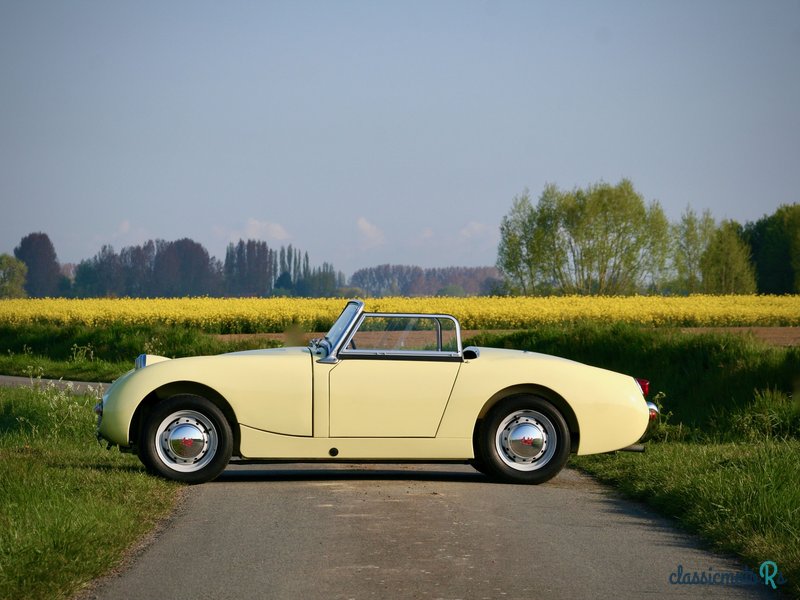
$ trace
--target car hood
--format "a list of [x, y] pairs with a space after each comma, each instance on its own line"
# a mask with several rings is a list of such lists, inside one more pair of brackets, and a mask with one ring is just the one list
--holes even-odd
[[267, 356], [271, 355], [280, 356], [288, 354], [309, 354], [309, 348], [305, 346], [299, 346], [297, 347], [286, 347], [238, 351], [225, 354], [222, 356]]
[[[288, 354], [305, 354], [309, 352], [308, 347], [282, 347], [278, 348], [260, 349], [226, 353], [214, 356], [221, 357], [248, 356], [267, 356], [271, 355], [278, 356], [284, 356]], [[149, 366], [165, 361], [176, 360], [186, 361], [201, 358], [209, 358], [206, 356], [184, 357], [173, 359], [159, 355], [145, 354], [137, 358], [137, 370]]]

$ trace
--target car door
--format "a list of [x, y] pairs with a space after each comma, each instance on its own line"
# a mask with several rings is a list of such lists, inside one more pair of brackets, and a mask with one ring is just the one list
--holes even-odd
[[330, 412], [329, 433], [331, 437], [435, 437], [461, 364], [461, 357], [455, 346], [455, 331], [442, 326], [441, 320], [423, 317], [392, 317], [367, 315], [339, 353], [338, 362], [329, 374]]

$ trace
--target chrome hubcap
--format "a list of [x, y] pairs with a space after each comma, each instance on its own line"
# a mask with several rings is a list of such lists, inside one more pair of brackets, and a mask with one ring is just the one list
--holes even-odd
[[521, 410], [508, 415], [501, 423], [497, 430], [496, 439], [496, 447], [498, 455], [504, 463], [515, 470], [530, 471], [539, 469], [549, 462], [556, 450], [556, 442], [557, 436], [555, 428], [550, 419], [538, 411], [526, 410]]
[[155, 442], [158, 456], [166, 466], [177, 471], [190, 472], [200, 470], [211, 461], [216, 453], [218, 441], [218, 435], [213, 423], [204, 415], [195, 411], [188, 410], [175, 412], [163, 420], [158, 429]]

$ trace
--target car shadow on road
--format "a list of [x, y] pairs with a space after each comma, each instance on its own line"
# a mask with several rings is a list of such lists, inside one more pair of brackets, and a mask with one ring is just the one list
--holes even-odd
[[597, 497], [598, 508], [606, 514], [609, 522], [626, 521], [651, 532], [659, 534], [657, 545], [697, 550], [715, 551], [729, 558], [736, 558], [728, 553], [723, 553], [716, 549], [712, 543], [704, 539], [689, 527], [681, 522], [678, 518], [669, 517], [656, 511], [639, 500], [628, 497], [616, 489], [606, 488], [601, 490]]
[[376, 480], [399, 481], [432, 481], [495, 484], [493, 480], [469, 467], [462, 467], [451, 470], [446, 469], [416, 468], [406, 465], [395, 467], [383, 465], [358, 465], [299, 466], [295, 464], [288, 466], [280, 464], [259, 464], [257, 465], [238, 465], [228, 468], [214, 481], [221, 483], [240, 481], [254, 482], [317, 481], [372, 481]]

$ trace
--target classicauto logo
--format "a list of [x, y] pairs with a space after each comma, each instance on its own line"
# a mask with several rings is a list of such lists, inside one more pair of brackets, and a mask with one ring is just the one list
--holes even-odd
[[762, 584], [777, 590], [777, 586], [785, 584], [786, 580], [774, 561], [763, 561], [757, 573], [748, 567], [741, 571], [717, 571], [710, 567], [706, 570], [687, 570], [680, 564], [669, 576], [669, 583], [675, 585], [758, 585]]

